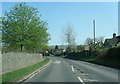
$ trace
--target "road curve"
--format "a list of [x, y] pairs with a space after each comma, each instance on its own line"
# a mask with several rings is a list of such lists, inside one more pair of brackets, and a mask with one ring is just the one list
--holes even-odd
[[49, 57], [52, 59], [52, 63], [39, 73], [31, 78], [25, 81], [26, 82], [81, 82], [79, 80], [73, 72], [71, 66], [69, 65], [64, 61], [57, 57]]
[[44, 69], [34, 76], [25, 81], [26, 82], [81, 82], [81, 84], [91, 83], [96, 82], [94, 83], [99, 82], [101, 84], [103, 82], [107, 83], [108, 81], [108, 84], [120, 84], [118, 83], [119, 77], [119, 73], [120, 71], [118, 70], [106, 67], [95, 64], [90, 63], [81, 61], [77, 61], [63, 58], [53, 56], [49, 58], [52, 60], [52, 63]]

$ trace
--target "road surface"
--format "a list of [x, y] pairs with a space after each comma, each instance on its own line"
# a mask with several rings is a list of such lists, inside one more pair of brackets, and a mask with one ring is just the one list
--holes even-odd
[[94, 64], [81, 61], [78, 61], [67, 59], [62, 58], [53, 56], [49, 58], [52, 60], [52, 63], [51, 63], [44, 69], [34, 76], [31, 77], [25, 81], [23, 82], [81, 82], [79, 83], [84, 84], [92, 82], [92, 84], [97, 82], [101, 82], [100, 83], [104, 82], [110, 84], [110, 82], [115, 84], [120, 84], [118, 83], [117, 83], [119, 79], [118, 80], [119, 76], [119, 72], [118, 74], [119, 71], [118, 70], [106, 67]]

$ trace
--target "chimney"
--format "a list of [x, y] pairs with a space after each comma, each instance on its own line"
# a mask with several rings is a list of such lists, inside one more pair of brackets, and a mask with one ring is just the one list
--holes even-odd
[[113, 39], [116, 38], [116, 33], [113, 34]]

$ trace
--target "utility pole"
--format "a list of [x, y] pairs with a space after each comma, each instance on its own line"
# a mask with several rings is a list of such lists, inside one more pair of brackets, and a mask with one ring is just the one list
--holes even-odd
[[95, 48], [95, 20], [93, 20], [93, 31], [94, 35], [93, 33], [94, 37], [94, 50]]

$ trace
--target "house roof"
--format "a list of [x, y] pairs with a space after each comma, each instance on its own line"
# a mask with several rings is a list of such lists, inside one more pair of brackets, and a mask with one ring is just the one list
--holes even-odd
[[120, 36], [116, 36], [118, 37], [110, 39], [105, 39], [105, 43], [112, 44], [110, 45], [115, 45], [119, 43], [120, 41]]

